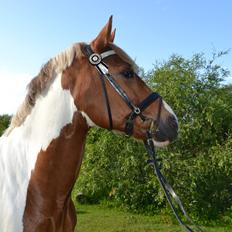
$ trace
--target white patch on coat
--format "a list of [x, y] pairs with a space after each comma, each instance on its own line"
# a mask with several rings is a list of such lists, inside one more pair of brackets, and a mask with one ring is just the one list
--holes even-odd
[[85, 119], [89, 127], [98, 127], [90, 118], [84, 111], [82, 111], [80, 112]]
[[29, 181], [37, 159], [38, 154], [41, 150], [46, 150], [52, 140], [58, 137], [62, 128], [66, 125], [72, 122], [73, 116], [77, 109], [70, 91], [62, 89], [61, 82], [61, 74], [58, 74], [54, 80], [41, 94], [36, 101], [36, 103], [31, 112], [20, 126], [13, 129], [9, 136], [2, 136], [0, 139], [0, 217], [0, 232], [23, 232], [23, 215], [26, 204], [26, 198]]
[[164, 147], [168, 146], [170, 143], [171, 142], [167, 140], [167, 141], [160, 142], [153, 139], [154, 140], [152, 140], [155, 147], [163, 148]]
[[178, 119], [176, 115], [170, 106], [163, 100], [162, 102], [165, 109], [171, 114], [175, 117], [177, 123], [178, 123]]

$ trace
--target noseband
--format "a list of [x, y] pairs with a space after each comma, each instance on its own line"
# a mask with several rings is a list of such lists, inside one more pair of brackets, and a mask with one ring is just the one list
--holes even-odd
[[88, 58], [91, 65], [95, 66], [95, 67], [100, 74], [100, 77], [103, 88], [103, 91], [107, 108], [109, 121], [109, 129], [112, 130], [113, 126], [112, 115], [108, 96], [105, 81], [106, 79], [114, 89], [122, 98], [131, 110], [131, 112], [127, 117], [125, 128], [125, 133], [129, 136], [133, 134], [134, 122], [134, 120], [139, 116], [144, 122], [146, 118], [142, 113], [145, 109], [158, 99], [160, 99], [160, 103], [157, 121], [159, 120], [162, 101], [162, 100], [161, 96], [157, 93], [153, 92], [140, 103], [137, 105], [134, 104], [123, 89], [119, 85], [108, 71], [108, 66], [102, 60], [117, 53], [113, 50], [111, 50], [101, 53], [102, 54], [94, 53], [90, 45], [85, 45], [84, 49], [85, 53]]

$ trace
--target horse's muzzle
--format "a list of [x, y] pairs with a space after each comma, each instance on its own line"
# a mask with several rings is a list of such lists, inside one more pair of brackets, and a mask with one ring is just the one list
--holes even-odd
[[165, 120], [166, 121], [161, 120], [160, 119], [158, 123], [152, 123], [150, 129], [155, 142], [156, 142], [162, 146], [165, 146], [176, 139], [178, 134], [178, 123], [176, 117], [175, 117], [172, 115]]

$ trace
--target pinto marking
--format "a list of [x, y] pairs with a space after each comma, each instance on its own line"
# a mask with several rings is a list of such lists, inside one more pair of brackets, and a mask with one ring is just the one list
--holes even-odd
[[38, 98], [34, 107], [21, 126], [15, 128], [8, 136], [4, 136], [0, 138], [0, 204], [1, 208], [0, 217], [0, 224], [1, 232], [17, 231], [18, 232], [23, 231], [23, 215], [26, 203], [27, 190], [31, 174], [33, 171], [37, 158], [38, 153], [42, 150], [45, 151], [52, 140], [58, 137], [62, 128], [67, 124], [71, 123], [74, 114], [77, 110], [72, 96], [69, 90], [64, 90], [61, 85], [61, 74], [58, 74], [50, 85], [42, 93]]
[[91, 119], [84, 111], [79, 112], [81, 113], [81, 114], [85, 119], [89, 127], [98, 127]]

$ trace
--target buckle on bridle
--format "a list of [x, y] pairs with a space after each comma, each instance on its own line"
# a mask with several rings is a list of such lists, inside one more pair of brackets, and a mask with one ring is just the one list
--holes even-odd
[[97, 65], [101, 63], [102, 59], [100, 54], [94, 53], [90, 55], [89, 58], [89, 62], [93, 65]]
[[141, 111], [139, 107], [134, 107], [134, 111], [133, 112], [137, 115], [138, 115], [142, 112]]

